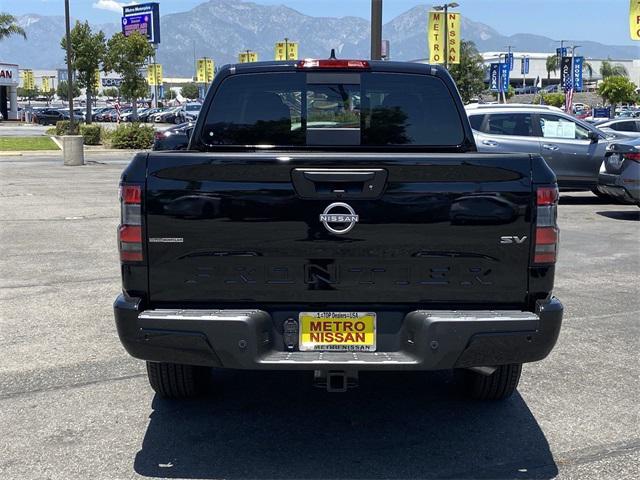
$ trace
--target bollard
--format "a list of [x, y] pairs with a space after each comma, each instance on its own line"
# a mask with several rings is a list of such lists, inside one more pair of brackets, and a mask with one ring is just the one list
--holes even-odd
[[62, 141], [64, 164], [66, 166], [77, 166], [84, 165], [83, 135], [67, 135], [61, 137]]

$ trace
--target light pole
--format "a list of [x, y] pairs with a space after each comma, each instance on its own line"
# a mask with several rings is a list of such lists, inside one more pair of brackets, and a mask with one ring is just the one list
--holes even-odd
[[382, 38], [382, 0], [371, 0], [371, 60], [381, 60]]
[[65, 0], [65, 17], [66, 39], [67, 72], [68, 77], [67, 81], [68, 85], [69, 118], [69, 129], [72, 134], [75, 134], [75, 124], [73, 104], [73, 82], [72, 53], [70, 33], [70, 23], [69, 4], [69, 0]]
[[456, 8], [460, 6], [457, 2], [445, 3], [447, 4], [436, 6], [431, 7], [437, 11], [444, 11], [444, 32], [445, 40], [444, 44], [445, 48], [444, 57], [444, 64], [445, 68], [448, 68], [448, 8]]

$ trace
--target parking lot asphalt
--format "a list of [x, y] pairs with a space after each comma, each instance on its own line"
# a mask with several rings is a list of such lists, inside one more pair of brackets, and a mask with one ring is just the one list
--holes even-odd
[[63, 167], [59, 155], [0, 157], [0, 478], [4, 479], [255, 478], [440, 478], [633, 479], [640, 470], [640, 353], [640, 208], [607, 203], [588, 193], [562, 194], [560, 209], [561, 245], [555, 292], [565, 305], [565, 320], [557, 346], [546, 360], [525, 366], [518, 394], [503, 403], [473, 403], [456, 397], [448, 373], [362, 375], [360, 387], [340, 396], [312, 388], [310, 374], [231, 372], [215, 373], [213, 390], [204, 398], [183, 403], [159, 400], [148, 386], [143, 363], [129, 357], [117, 341], [111, 305], [120, 288], [116, 235], [118, 219], [117, 183], [129, 155], [91, 153], [84, 167]]

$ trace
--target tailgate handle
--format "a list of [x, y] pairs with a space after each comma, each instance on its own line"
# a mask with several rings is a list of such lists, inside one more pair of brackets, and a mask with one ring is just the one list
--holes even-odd
[[298, 196], [302, 198], [315, 199], [322, 198], [326, 199], [345, 198], [376, 198], [382, 195], [386, 184], [388, 174], [387, 170], [379, 168], [348, 169], [314, 168], [296, 168], [291, 171], [292, 182]]
[[364, 182], [373, 179], [375, 175], [375, 171], [349, 171], [317, 170], [315, 171], [304, 171], [304, 177], [313, 182]]

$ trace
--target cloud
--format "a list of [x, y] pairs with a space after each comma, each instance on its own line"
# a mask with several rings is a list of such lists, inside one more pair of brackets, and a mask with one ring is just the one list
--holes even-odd
[[122, 2], [115, 0], [99, 0], [92, 5], [95, 8], [105, 10], [113, 11], [118, 13], [122, 13], [122, 7], [127, 6], [134, 5], [138, 3], [137, 1]]

